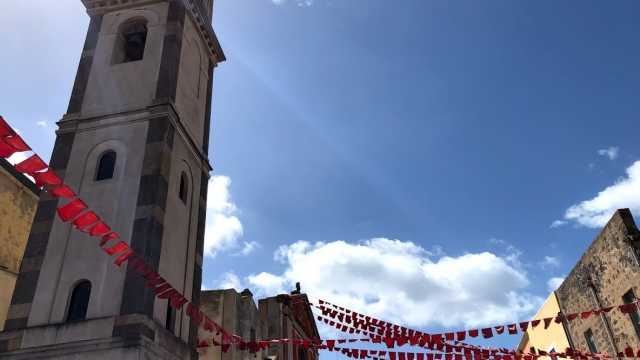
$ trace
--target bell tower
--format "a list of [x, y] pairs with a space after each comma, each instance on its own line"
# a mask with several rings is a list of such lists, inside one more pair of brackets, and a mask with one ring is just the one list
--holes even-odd
[[[82, 0], [91, 19], [67, 112], [60, 121], [50, 166], [150, 265], [189, 300], [198, 305], [200, 293], [207, 191], [210, 168], [208, 153], [213, 73], [217, 64], [226, 60], [211, 25], [212, 0]], [[57, 199], [43, 193], [33, 224], [3, 333], [0, 333], [0, 357], [11, 359], [197, 359], [195, 348], [197, 329], [183, 311], [174, 312], [164, 300], [159, 300], [134, 271], [115, 267], [94, 241], [56, 218]]]

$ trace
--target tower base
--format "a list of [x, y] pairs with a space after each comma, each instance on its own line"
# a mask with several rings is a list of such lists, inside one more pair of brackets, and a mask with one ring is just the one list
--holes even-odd
[[145, 316], [137, 314], [124, 316], [95, 319], [69, 324], [50, 325], [0, 333], [0, 359], [14, 360], [39, 359], [64, 360], [78, 360], [82, 359], [97, 360], [109, 359], [124, 360], [190, 360], [199, 358], [197, 352], [184, 342]]

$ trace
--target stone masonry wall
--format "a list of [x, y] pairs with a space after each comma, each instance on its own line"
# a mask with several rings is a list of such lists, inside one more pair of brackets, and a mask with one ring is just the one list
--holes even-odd
[[[593, 242], [556, 292], [561, 310], [564, 314], [580, 312], [591, 309], [623, 304], [623, 295], [632, 289], [636, 296], [640, 296], [640, 235], [629, 210], [623, 209], [617, 211]], [[578, 349], [588, 351], [585, 334], [590, 328], [598, 351], [613, 354], [623, 351], [627, 347], [640, 348], [640, 334], [637, 334], [629, 315], [614, 310], [605, 315], [592, 316], [587, 319], [576, 319], [566, 324], [573, 346]]]

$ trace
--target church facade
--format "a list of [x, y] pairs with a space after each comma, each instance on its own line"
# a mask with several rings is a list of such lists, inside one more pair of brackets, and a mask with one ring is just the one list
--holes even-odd
[[[90, 17], [90, 23], [67, 113], [60, 121], [50, 165], [139, 255], [191, 302], [199, 305], [208, 178], [211, 170], [208, 155], [213, 69], [225, 58], [211, 26], [212, 1], [205, 0], [82, 0]], [[197, 328], [182, 311], [174, 311], [165, 300], [157, 299], [141, 277], [124, 267], [116, 268], [89, 237], [56, 218], [57, 200], [44, 192], [40, 198], [0, 340], [0, 359], [196, 359]]]

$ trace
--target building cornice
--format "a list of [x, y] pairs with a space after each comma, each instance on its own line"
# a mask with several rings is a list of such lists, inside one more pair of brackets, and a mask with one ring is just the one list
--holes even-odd
[[[226, 60], [226, 58], [211, 24], [211, 20], [207, 14], [203, 13], [203, 9], [196, 3], [196, 0], [173, 0], [176, 1], [181, 1], [192, 19], [197, 26], [202, 40], [207, 44], [208, 54], [213, 63], [217, 64]], [[90, 16], [103, 14], [111, 11], [129, 8], [146, 4], [158, 2], [167, 0], [81, 0]]]

